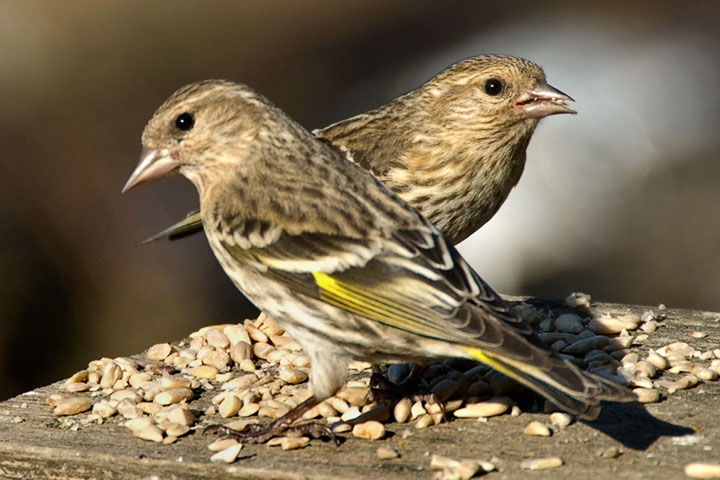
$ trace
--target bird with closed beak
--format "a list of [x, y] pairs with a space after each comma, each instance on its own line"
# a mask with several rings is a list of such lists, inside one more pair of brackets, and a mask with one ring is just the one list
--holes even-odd
[[[479, 229], [496, 213], [520, 178], [526, 161], [526, 150], [535, 129], [542, 118], [551, 115], [576, 112], [567, 105], [571, 98], [547, 83], [543, 70], [533, 62], [515, 57], [483, 55], [461, 61], [449, 67], [418, 88], [377, 109], [350, 118], [312, 132], [320, 139], [341, 151], [345, 156], [368, 170], [433, 223], [452, 244], [457, 244]], [[202, 230], [202, 221], [199, 212], [192, 212], [184, 219], [148, 240], [166, 237], [180, 238]]]
[[[149, 180], [177, 172], [196, 185], [205, 233], [218, 262], [240, 291], [298, 341], [311, 360], [310, 384], [314, 395], [281, 418], [251, 435], [260, 442], [302, 427], [291, 425], [306, 411], [338, 391], [345, 383], [349, 361], [426, 363], [438, 358], [461, 357], [481, 361], [545, 396], [558, 407], [584, 418], [596, 418], [601, 400], [630, 401], [636, 397], [620, 385], [584, 371], [545, 348], [528, 325], [517, 318], [506, 302], [473, 270], [435, 226], [370, 173], [312, 135], [257, 92], [241, 84], [220, 80], [207, 80], [180, 88], [157, 110], [142, 134], [144, 153], [123, 191]], [[371, 156], [362, 161], [372, 164]]]

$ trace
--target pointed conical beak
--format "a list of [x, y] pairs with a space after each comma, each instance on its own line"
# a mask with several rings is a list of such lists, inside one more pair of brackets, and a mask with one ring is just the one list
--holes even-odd
[[566, 113], [574, 114], [578, 113], [568, 106], [565, 102], [575, 101], [570, 96], [542, 81], [537, 84], [535, 88], [529, 91], [515, 102], [515, 108], [519, 109], [525, 118], [542, 118], [550, 115]]
[[141, 183], [166, 175], [179, 166], [179, 162], [172, 157], [171, 153], [168, 149], [154, 150], [144, 149], [140, 159], [135, 169], [126, 183], [122, 190], [123, 193]]

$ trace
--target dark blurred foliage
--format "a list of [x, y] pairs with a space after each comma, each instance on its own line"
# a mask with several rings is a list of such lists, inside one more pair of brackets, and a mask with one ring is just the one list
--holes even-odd
[[[415, 86], [454, 61], [478, 53], [508, 53], [529, 57], [545, 66], [553, 82], [573, 95], [580, 73], [592, 70], [601, 35], [615, 41], [604, 48], [596, 76], [618, 76], [619, 70], [604, 70], [645, 35], [652, 40], [665, 32], [700, 32], [701, 52], [717, 48], [720, 22], [714, 2], [603, 2], [377, 1], [254, 2], [248, 1], [41, 1], [0, 3], [0, 364], [0, 400], [71, 374], [97, 357], [135, 354], [154, 343], [179, 339], [202, 325], [238, 321], [255, 313], [217, 266], [202, 235], [180, 241], [138, 245], [141, 240], [170, 224], [196, 205], [195, 189], [185, 180], [171, 179], [118, 194], [139, 155], [141, 130], [158, 105], [180, 85], [208, 77], [239, 80], [259, 90], [308, 128], [318, 127], [381, 104]], [[547, 261], [564, 253], [541, 257], [530, 250], [517, 251], [512, 269], [491, 262], [487, 253], [476, 263], [472, 253], [480, 247], [468, 240], [462, 250], [489, 280], [508, 293], [560, 296], [582, 289], [601, 299], [720, 310], [719, 238], [718, 137], [710, 136], [698, 151], [648, 171], [629, 203], [598, 210], [586, 221], [609, 226], [600, 255], [575, 255], [561, 262]], [[717, 112], [718, 92], [689, 92], [715, 106], [706, 112]], [[563, 130], [547, 128], [545, 144], [562, 145]], [[674, 64], [660, 61], [650, 75], [662, 77]], [[556, 18], [576, 27], [574, 37], [554, 24]], [[559, 209], [547, 206], [547, 227], [551, 230]], [[615, 88], [643, 90], [643, 86], [619, 82]], [[614, 97], [613, 89], [593, 92], [597, 98]], [[543, 240], [543, 251], [554, 251], [553, 238]], [[582, 234], [574, 243], [584, 248]], [[718, 117], [707, 118], [717, 128]], [[625, 39], [617, 33], [635, 32]], [[705, 72], [719, 72], [705, 64]]]

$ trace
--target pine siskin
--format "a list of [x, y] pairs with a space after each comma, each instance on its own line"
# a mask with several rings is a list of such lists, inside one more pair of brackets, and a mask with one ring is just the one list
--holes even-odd
[[[347, 119], [313, 132], [318, 138], [339, 149], [349, 158], [371, 172], [440, 229], [448, 241], [456, 245], [476, 231], [495, 214], [519, 180], [526, 160], [526, 148], [540, 119], [549, 115], [575, 112], [566, 105], [570, 97], [547, 84], [543, 70], [534, 63], [519, 58], [499, 56], [477, 56], [460, 62], [448, 68], [417, 89], [375, 110]], [[202, 229], [200, 214], [191, 214], [183, 220], [147, 240], [151, 241], [162, 237], [181, 238]]]
[[310, 408], [338, 391], [344, 384], [350, 359], [374, 362], [414, 362], [423, 364], [435, 358], [462, 357], [478, 360], [532, 388], [565, 410], [591, 420], [598, 415], [600, 400], [631, 401], [636, 397], [623, 387], [582, 370], [546, 349], [528, 326], [518, 319], [498, 294], [480, 278], [434, 226], [358, 164], [346, 161], [338, 151], [323, 144], [259, 94], [239, 83], [211, 80], [188, 85], [175, 92], [157, 111], [143, 132], [144, 155], [122, 191], [148, 180], [176, 172], [190, 179], [198, 189], [202, 218], [211, 248], [228, 276], [255, 305], [270, 316], [300, 344], [311, 359], [311, 384], [314, 396], [271, 425], [261, 439], [278, 434]]

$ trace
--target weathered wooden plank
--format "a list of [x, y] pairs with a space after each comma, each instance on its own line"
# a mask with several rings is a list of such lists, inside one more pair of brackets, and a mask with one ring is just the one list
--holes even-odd
[[[89, 479], [104, 478], [145, 479], [248, 478], [253, 479], [408, 478], [430, 478], [430, 453], [456, 458], [493, 459], [501, 471], [489, 474], [489, 478], [504, 479], [524, 477], [561, 479], [594, 478], [637, 479], [661, 475], [663, 479], [684, 478], [683, 467], [693, 461], [720, 461], [720, 424], [717, 420], [720, 402], [720, 382], [714, 381], [670, 395], [663, 402], [646, 406], [617, 405], [607, 406], [598, 422], [574, 424], [548, 438], [522, 435], [523, 426], [535, 419], [549, 423], [547, 416], [542, 414], [504, 415], [484, 423], [473, 420], [457, 420], [419, 431], [409, 424], [388, 424], [389, 437], [381, 441], [358, 440], [348, 436], [339, 447], [316, 440], [303, 450], [285, 451], [261, 445], [246, 445], [241, 452], [241, 459], [229, 466], [209, 463], [210, 452], [205, 448], [214, 438], [195, 431], [169, 446], [137, 440], [115, 416], [103, 424], [82, 425], [75, 420], [65, 420], [54, 417], [46, 399], [63, 386], [59, 382], [0, 403], [0, 477], [14, 479]], [[676, 341], [686, 341], [701, 351], [720, 347], [720, 315], [715, 313], [667, 309], [663, 326], [636, 349], [642, 351]], [[527, 473], [519, 468], [524, 457], [561, 456], [566, 465], [551, 471]], [[595, 316], [628, 312], [642, 313], [647, 307], [597, 303], [589, 311]], [[390, 446], [402, 453], [399, 459], [379, 460], [375, 450], [382, 445]], [[567, 309], [562, 303], [536, 299], [525, 299], [540, 308], [556, 311]], [[599, 453], [615, 446], [624, 452], [616, 458], [603, 458]], [[193, 403], [193, 407], [201, 410], [211, 402], [209, 393]], [[703, 330], [708, 336], [698, 339], [690, 337], [690, 332]], [[405, 430], [412, 434], [405, 439]]]

